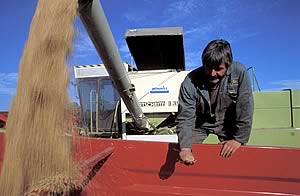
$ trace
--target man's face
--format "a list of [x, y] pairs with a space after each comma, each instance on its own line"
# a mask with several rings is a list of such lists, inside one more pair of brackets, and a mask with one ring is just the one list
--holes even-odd
[[226, 66], [224, 65], [226, 64], [222, 64], [218, 66], [213, 67], [215, 66], [204, 66], [206, 75], [207, 75], [208, 81], [209, 83], [216, 84], [221, 81], [221, 80], [225, 74], [227, 70]]

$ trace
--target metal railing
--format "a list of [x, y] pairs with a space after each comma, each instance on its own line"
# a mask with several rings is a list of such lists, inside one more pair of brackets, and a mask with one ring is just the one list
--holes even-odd
[[261, 89], [255, 73], [254, 67], [252, 66], [248, 68], [247, 69], [248, 73], [251, 69], [252, 83], [251, 81], [252, 85], [252, 90], [255, 91], [255, 84], [256, 84], [258, 91], [261, 91]]

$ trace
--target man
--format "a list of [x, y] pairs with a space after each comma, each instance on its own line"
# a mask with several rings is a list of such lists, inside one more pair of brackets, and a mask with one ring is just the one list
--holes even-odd
[[241, 64], [233, 61], [232, 53], [230, 45], [226, 40], [214, 40], [209, 43], [204, 50], [202, 56], [202, 60], [203, 66], [196, 69], [189, 73], [181, 85], [179, 96], [179, 102], [177, 120], [176, 118], [178, 139], [180, 147], [180, 158], [182, 162], [188, 165], [196, 162], [192, 153], [192, 143], [201, 143], [207, 138], [209, 134], [216, 134], [223, 146], [220, 155], [223, 157], [229, 157], [242, 145], [248, 142], [252, 124], [253, 110], [253, 98], [250, 81], [246, 68]]

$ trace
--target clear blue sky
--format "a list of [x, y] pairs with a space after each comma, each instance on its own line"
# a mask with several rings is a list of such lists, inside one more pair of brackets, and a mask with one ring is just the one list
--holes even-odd
[[[124, 61], [130, 62], [130, 56], [124, 38], [124, 34], [127, 29], [137, 28], [182, 26], [184, 30], [184, 43], [186, 66], [189, 71], [201, 65], [200, 57], [203, 49], [210, 40], [220, 38], [228, 40], [231, 44], [235, 59], [248, 66], [254, 66], [258, 80], [262, 90], [277, 90], [287, 88], [300, 89], [300, 21], [300, 0], [209, 0], [121, 0], [102, 0], [101, 2], [122, 57]], [[11, 0], [3, 2], [0, 8], [0, 60], [0, 110], [9, 110], [10, 104], [16, 88], [18, 73], [18, 66], [28, 34], [30, 24], [36, 5], [37, 0]], [[70, 66], [74, 65], [95, 64], [102, 62], [98, 56], [79, 20], [76, 20], [75, 25], [78, 30], [78, 35], [74, 44], [74, 51], [69, 61]], [[71, 97], [75, 97], [75, 91], [70, 90]]]

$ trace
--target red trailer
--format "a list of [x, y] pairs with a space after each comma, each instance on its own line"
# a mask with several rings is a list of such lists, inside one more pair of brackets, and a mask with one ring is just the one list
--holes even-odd
[[[86, 138], [78, 138], [76, 144], [76, 150], [74, 156], [74, 160], [82, 165], [90, 164], [82, 173], [90, 176], [90, 181], [83, 191], [82, 195], [128, 195], [132, 196], [139, 195], [148, 196], [169, 195], [270, 195], [300, 195], [300, 149], [294, 148], [261, 147], [243, 146], [231, 158], [222, 158], [219, 154], [222, 145], [197, 144], [193, 146], [193, 151], [197, 160], [196, 164], [191, 166], [186, 166], [178, 162], [178, 147], [176, 143], [151, 142], [106, 139]], [[4, 134], [0, 133], [0, 166], [3, 158], [4, 140]], [[113, 152], [104, 163], [100, 161], [102, 153], [103, 157], [114, 148]]]

